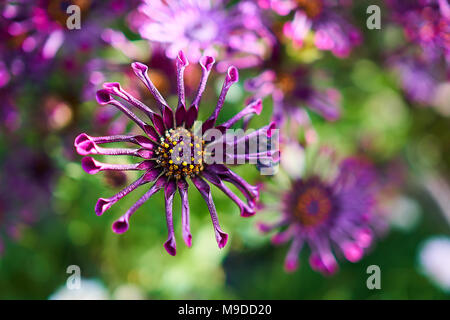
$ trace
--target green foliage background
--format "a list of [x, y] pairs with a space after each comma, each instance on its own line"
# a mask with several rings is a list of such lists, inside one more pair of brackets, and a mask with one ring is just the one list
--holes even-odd
[[[268, 236], [258, 233], [254, 225], [262, 217], [241, 218], [236, 206], [215, 188], [213, 194], [223, 229], [231, 236], [225, 249], [218, 250], [206, 205], [196, 190], [190, 189], [192, 248], [186, 248], [181, 237], [179, 196], [175, 200], [174, 213], [178, 252], [175, 257], [168, 256], [162, 245], [167, 236], [162, 192], [153, 197], [133, 216], [129, 231], [122, 235], [113, 234], [111, 224], [145, 192], [146, 186], [124, 198], [100, 218], [94, 214], [94, 205], [99, 197], [108, 197], [118, 192], [108, 185], [102, 175], [88, 175], [81, 168], [80, 157], [73, 154], [72, 141], [79, 132], [94, 133], [91, 120], [94, 110], [98, 107], [94, 101], [74, 105], [74, 123], [62, 130], [43, 134], [36, 129], [35, 122], [40, 111], [37, 101], [42, 92], [32, 85], [25, 88], [20, 104], [23, 125], [18, 140], [26, 146], [45, 151], [54, 162], [59, 176], [55, 179], [51, 200], [45, 208], [36, 208], [44, 217], [35, 225], [24, 229], [22, 238], [16, 242], [9, 242], [0, 262], [0, 299], [46, 299], [67, 280], [66, 267], [74, 264], [80, 266], [82, 277], [99, 279], [111, 293], [122, 284], [133, 284], [149, 299], [446, 299], [450, 296], [432, 284], [419, 270], [417, 258], [420, 244], [431, 235], [450, 234], [449, 227], [436, 204], [420, 184], [421, 173], [431, 168], [438, 168], [441, 175], [448, 175], [450, 160], [448, 153], [450, 142], [449, 119], [430, 108], [424, 109], [410, 104], [404, 97], [393, 73], [380, 60], [383, 49], [395, 46], [402, 33], [394, 28], [370, 31], [365, 28], [365, 13], [363, 3], [354, 12], [365, 35], [364, 45], [356, 49], [349, 59], [340, 60], [327, 53], [316, 53], [318, 58], [308, 64], [315, 70], [325, 69], [330, 75], [326, 81], [341, 91], [343, 98], [343, 117], [338, 122], [330, 124], [311, 113], [321, 143], [334, 146], [341, 154], [357, 153], [362, 137], [373, 137], [374, 147], [367, 151], [376, 162], [388, 161], [396, 157], [404, 158], [410, 169], [410, 184], [403, 192], [419, 205], [421, 215], [418, 224], [410, 231], [391, 229], [359, 263], [340, 262], [340, 270], [335, 276], [325, 277], [311, 270], [307, 262], [308, 250], [303, 250], [299, 270], [292, 274], [285, 273], [282, 266], [288, 246], [272, 247]], [[249, 94], [243, 90], [243, 82], [257, 71], [241, 71], [239, 84], [233, 89], [231, 101], [226, 102], [221, 118], [226, 119], [240, 110]], [[57, 73], [48, 78], [48, 92], [68, 93], [75, 92], [83, 85], [75, 79], [65, 80], [63, 75]], [[223, 76], [214, 76], [208, 87], [208, 99], [203, 102], [201, 108], [203, 115], [209, 114], [214, 106]], [[373, 264], [379, 265], [382, 273], [381, 290], [367, 290], [367, 267]], [[267, 181], [272, 177], [261, 177], [253, 166], [246, 165], [235, 169], [250, 182]], [[284, 65], [293, 67], [305, 61], [287, 46], [283, 51]], [[252, 126], [257, 127], [268, 122], [272, 108], [270, 99], [265, 99], [263, 114], [252, 121]], [[121, 61], [124, 56], [110, 48], [104, 52], [105, 57]], [[0, 158], [5, 158], [9, 153], [8, 142], [0, 138]], [[130, 174], [127, 179], [130, 183], [137, 176]], [[119, 80], [120, 74], [107, 81]]]

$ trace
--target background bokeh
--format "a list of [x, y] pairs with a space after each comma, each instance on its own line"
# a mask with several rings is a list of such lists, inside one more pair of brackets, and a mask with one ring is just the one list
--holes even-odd
[[[153, 102], [133, 78], [129, 64], [135, 59], [158, 67], [150, 74], [170, 103], [176, 103], [173, 63], [164, 57], [157, 59], [158, 49], [129, 28], [126, 18], [136, 4], [132, 2], [116, 14], [91, 12], [92, 17], [86, 14], [86, 23], [102, 20], [102, 28], [113, 28], [127, 39], [122, 46], [104, 41], [93, 50], [81, 50], [75, 40], [69, 37], [50, 63], [36, 73], [27, 73], [17, 81], [1, 88], [0, 185], [0, 299], [46, 299], [64, 288], [68, 275], [65, 271], [69, 265], [79, 265], [84, 281], [90, 281], [92, 298], [201, 299], [449, 299], [450, 284], [435, 278], [423, 269], [420, 252], [427, 239], [438, 236], [450, 237], [449, 177], [450, 171], [450, 94], [442, 103], [422, 105], [413, 101], [403, 92], [399, 76], [387, 61], [391, 51], [407, 42], [400, 26], [389, 21], [389, 9], [379, 1], [356, 1], [349, 11], [354, 25], [362, 32], [364, 41], [345, 58], [339, 58], [328, 52], [306, 46], [300, 49], [293, 47], [285, 37], [279, 35], [278, 61], [288, 70], [304, 65], [314, 75], [311, 81], [319, 86], [332, 87], [340, 91], [342, 112], [340, 120], [331, 123], [312, 112], [308, 112], [321, 143], [332, 146], [342, 155], [363, 154], [369, 157], [383, 173], [389, 168], [402, 175], [401, 181], [381, 200], [389, 227], [359, 263], [341, 261], [339, 273], [327, 277], [311, 270], [307, 262], [309, 250], [302, 250], [298, 272], [286, 273], [282, 266], [288, 246], [273, 247], [269, 236], [261, 234], [255, 226], [260, 216], [245, 218], [239, 216], [238, 208], [214, 187], [213, 195], [223, 229], [231, 236], [228, 244], [223, 250], [218, 250], [206, 205], [198, 192], [189, 192], [193, 246], [188, 249], [181, 241], [179, 196], [174, 203], [174, 222], [179, 245], [176, 257], [167, 255], [162, 245], [167, 235], [162, 192], [154, 196], [135, 214], [129, 231], [121, 236], [112, 232], [111, 224], [142, 195], [142, 190], [129, 194], [100, 218], [94, 214], [94, 205], [99, 197], [110, 197], [138, 177], [135, 173], [89, 175], [84, 172], [73, 146], [74, 138], [81, 132], [97, 135], [107, 134], [112, 126], [131, 126], [95, 102], [95, 91], [103, 81], [116, 81], [139, 92], [144, 101]], [[226, 119], [238, 112], [251, 94], [244, 89], [244, 81], [260, 74], [264, 66], [241, 70], [240, 81], [232, 89], [220, 117]], [[213, 109], [224, 78], [223, 74], [213, 70], [200, 111], [206, 117]], [[366, 6], [377, 3], [382, 9], [382, 26], [380, 30], [368, 30], [366, 26]], [[273, 177], [261, 176], [254, 166], [242, 165], [234, 170], [252, 183], [269, 181]], [[377, 264], [381, 270], [381, 290], [368, 290], [366, 268]], [[199, 79], [199, 67], [192, 63], [188, 68], [186, 81], [190, 99]], [[272, 99], [267, 98], [261, 115], [252, 120], [251, 127], [264, 126], [271, 117]], [[449, 249], [436, 262], [447, 276], [450, 269]], [[275, 32], [288, 17], [270, 17], [269, 28]], [[2, 46], [3, 61], [7, 62], [6, 54], [15, 52], [5, 42]], [[133, 47], [133, 58], [123, 53], [123, 47]], [[7, 29], [7, 18], [3, 15], [2, 31]], [[264, 65], [270, 68], [275, 62], [268, 61]], [[23, 62], [30, 63], [30, 56], [25, 56]], [[29, 5], [19, 1], [19, 6]]]

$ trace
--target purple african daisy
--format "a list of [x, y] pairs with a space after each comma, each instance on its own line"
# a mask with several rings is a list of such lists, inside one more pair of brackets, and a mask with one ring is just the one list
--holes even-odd
[[[103, 1], [95, 0], [86, 1], [76, 0], [67, 1], [53, 0], [40, 0], [36, 1], [22, 0], [3, 2], [0, 5], [0, 87], [4, 86], [9, 82], [20, 77], [27, 78], [34, 77], [41, 79], [43, 75], [47, 75], [46, 70], [51, 67], [51, 63], [58, 53], [65, 58], [69, 57], [73, 65], [76, 58], [75, 53], [85, 53], [101, 46], [104, 42], [102, 36], [108, 23], [122, 14], [132, 6], [136, 4], [135, 0], [130, 1], [120, 0]], [[80, 29], [69, 30], [66, 24], [69, 16], [66, 10], [71, 4], [80, 7], [81, 16]], [[81, 70], [80, 65], [71, 69], [72, 72]], [[108, 11], [108, 15], [102, 15], [103, 11]]]
[[284, 23], [283, 32], [285, 36], [291, 39], [296, 47], [302, 47], [307, 34], [312, 30], [314, 33], [314, 44], [318, 49], [331, 51], [337, 57], [347, 57], [353, 48], [361, 43], [362, 39], [361, 32], [348, 22], [338, 11], [343, 8], [347, 7], [352, 2], [346, 1], [316, 0], [258, 0], [259, 4], [266, 9], [270, 9], [283, 16], [295, 11], [293, 20]]
[[437, 93], [440, 86], [448, 80], [450, 60], [450, 6], [447, 0], [389, 0], [388, 3], [391, 9], [393, 20], [402, 26], [406, 37], [409, 43], [398, 51], [388, 62], [399, 73], [401, 85], [409, 99], [422, 105], [435, 105]]
[[[4, 146], [10, 153], [3, 158], [0, 163], [3, 172], [2, 183], [0, 186], [0, 256], [2, 254], [7, 242], [19, 240], [22, 232], [27, 227], [40, 220], [48, 210], [48, 204], [50, 200], [52, 192], [52, 183], [55, 176], [55, 168], [53, 163], [44, 152], [39, 152], [23, 146], [12, 146], [19, 144], [15, 143], [10, 144], [5, 142]], [[14, 141], [16, 137], [11, 136], [9, 140]]]
[[311, 110], [319, 114], [329, 121], [336, 121], [340, 116], [340, 92], [333, 88], [317, 89], [310, 83], [311, 73], [304, 69], [300, 68], [290, 73], [281, 73], [277, 76], [273, 70], [266, 70], [257, 77], [247, 80], [245, 84], [246, 90], [252, 92], [256, 98], [262, 99], [268, 96], [272, 97], [274, 109], [273, 114], [273, 118], [279, 128], [284, 127], [285, 120], [289, 120], [297, 127], [300, 125], [304, 127], [309, 134], [311, 141], [314, 140], [315, 132], [311, 125], [310, 120], [308, 115], [302, 107], [306, 107]]
[[285, 269], [290, 272], [297, 269], [301, 249], [306, 243], [310, 247], [311, 253], [309, 261], [312, 268], [324, 274], [333, 274], [338, 267], [334, 253], [342, 253], [346, 259], [352, 262], [359, 261], [362, 257], [365, 249], [369, 247], [373, 239], [372, 220], [376, 219], [374, 215], [375, 203], [375, 174], [371, 164], [367, 160], [356, 157], [347, 158], [338, 163], [331, 154], [321, 154], [314, 162], [314, 169], [301, 177], [291, 178], [291, 184], [289, 189], [284, 191], [278, 190], [279, 196], [282, 200], [278, 209], [282, 216], [273, 224], [259, 223], [259, 228], [263, 233], [282, 228], [272, 238], [273, 244], [279, 244], [291, 241], [291, 245], [285, 260]]
[[417, 58], [406, 56], [396, 56], [389, 60], [389, 64], [398, 74], [401, 85], [407, 97], [413, 101], [422, 105], [432, 105], [436, 95], [436, 91], [441, 79], [445, 79], [445, 74], [443, 75], [443, 70], [439, 70], [438, 66], [424, 62]]
[[182, 0], [178, 1], [143, 0], [137, 11], [132, 14], [129, 19], [131, 27], [139, 32], [142, 37], [153, 42], [164, 44], [166, 49], [166, 53], [169, 58], [175, 58], [180, 50], [186, 52], [187, 58], [193, 62], [198, 62], [202, 55], [209, 55], [215, 57], [220, 57], [221, 61], [217, 66], [220, 72], [225, 71], [231, 63], [240, 68], [252, 67], [260, 63], [270, 47], [274, 42], [274, 37], [263, 24], [258, 7], [250, 1], [244, 1], [230, 8], [225, 7], [225, 1]]
[[389, 0], [388, 3], [392, 10], [392, 15], [394, 20], [403, 26], [407, 39], [420, 45], [427, 60], [434, 60], [444, 56], [448, 63], [450, 60], [450, 5], [447, 0]]
[[[145, 194], [122, 216], [112, 226], [114, 232], [122, 233], [128, 230], [130, 218], [138, 208], [160, 189], [164, 190], [168, 233], [168, 239], [163, 245], [170, 255], [176, 255], [176, 245], [173, 225], [172, 206], [175, 193], [178, 189], [182, 203], [182, 235], [186, 244], [191, 247], [191, 237], [189, 221], [188, 180], [192, 182], [207, 203], [219, 248], [223, 248], [227, 242], [228, 236], [220, 226], [209, 183], [219, 188], [238, 205], [242, 217], [255, 214], [254, 206], [259, 194], [258, 188], [251, 185], [231, 170], [224, 164], [217, 161], [207, 161], [215, 149], [210, 149], [210, 145], [220, 145], [221, 140], [208, 141], [207, 136], [212, 128], [224, 133], [243, 117], [252, 114], [260, 114], [262, 107], [260, 100], [251, 103], [233, 117], [220, 125], [216, 125], [217, 118], [224, 104], [226, 95], [232, 84], [238, 81], [238, 70], [233, 66], [229, 68], [216, 106], [210, 117], [197, 129], [198, 108], [211, 70], [215, 61], [211, 56], [204, 56], [200, 61], [202, 75], [198, 89], [190, 107], [186, 109], [184, 81], [184, 71], [189, 62], [181, 50], [176, 58], [178, 105], [174, 111], [159, 92], [147, 74], [148, 66], [134, 61], [132, 68], [137, 77], [145, 84], [157, 102], [158, 111], [154, 111], [122, 88], [119, 83], [104, 83], [103, 88], [97, 92], [97, 101], [102, 105], [110, 104], [119, 109], [142, 129], [145, 135], [121, 135], [93, 137], [83, 133], [76, 137], [74, 144], [78, 153], [82, 155], [96, 154], [101, 155], [129, 155], [142, 159], [142, 162], [133, 164], [106, 164], [89, 157], [82, 158], [82, 167], [89, 174], [107, 170], [136, 170], [144, 172], [140, 178], [110, 198], [100, 198], [95, 207], [96, 214], [101, 215], [120, 199], [139, 187], [150, 182], [154, 182]], [[267, 126], [241, 136], [234, 140], [226, 140], [227, 146], [234, 150], [238, 143], [258, 137], [271, 136], [274, 123]], [[258, 149], [253, 154], [245, 144], [245, 154], [231, 155], [233, 162], [269, 156]], [[134, 144], [138, 148], [104, 148], [99, 145], [113, 142], [125, 142]], [[243, 193], [247, 201], [245, 202], [232, 192], [224, 182], [230, 183]], [[140, 110], [152, 122], [146, 122], [132, 112], [128, 105]], [[113, 96], [121, 98], [127, 105], [114, 98]]]

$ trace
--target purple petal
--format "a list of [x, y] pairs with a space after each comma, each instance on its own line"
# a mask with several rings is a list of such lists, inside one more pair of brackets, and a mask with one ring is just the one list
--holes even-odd
[[233, 84], [238, 81], [239, 77], [238, 74], [238, 70], [234, 66], [230, 66], [228, 70], [220, 95], [215, 109], [209, 119], [216, 121], [219, 114], [224, 104], [227, 93], [232, 84]]
[[139, 157], [146, 159], [150, 159], [153, 155], [153, 151], [144, 148], [138, 149], [116, 148], [103, 148], [98, 146], [94, 141], [90, 140], [86, 140], [81, 143], [78, 143], [76, 148], [78, 153], [81, 155], [97, 154], [104, 155], [129, 155]]
[[299, 238], [294, 238], [294, 239], [288, 252], [285, 261], [285, 269], [287, 272], [291, 272], [295, 271], [298, 267], [299, 254], [301, 250], [303, 243], [303, 241]]
[[165, 108], [163, 111], [163, 121], [165, 126], [167, 130], [173, 128], [174, 124], [174, 118], [173, 111], [169, 108]]
[[93, 142], [96, 144], [100, 144], [118, 142], [130, 142], [141, 146], [147, 149], [151, 150], [156, 146], [153, 142], [147, 138], [143, 136], [137, 135], [116, 135], [112, 136], [92, 137], [86, 134], [87, 133], [82, 133], [75, 138], [74, 144], [75, 148], [81, 147], [83, 143]]
[[129, 227], [129, 222], [127, 218], [125, 217], [121, 217], [123, 218], [120, 218], [116, 221], [113, 223], [112, 228], [114, 232], [119, 234], [123, 233], [127, 231]]
[[148, 71], [148, 67], [144, 64], [137, 62], [133, 62], [132, 65], [133, 70], [137, 76], [146, 86], [154, 97], [158, 103], [161, 112], [168, 106], [167, 102], [165, 100], [154, 85], [148, 76], [147, 71]]
[[185, 107], [184, 105], [180, 105], [177, 109], [175, 113], [176, 126], [178, 127], [182, 125], [184, 123], [186, 116], [187, 112]]
[[284, 218], [279, 221], [271, 224], [270, 224], [259, 222], [258, 221], [257, 226], [258, 230], [264, 233], [267, 233], [272, 231], [275, 229], [286, 225], [289, 224], [289, 220], [288, 220]]
[[123, 233], [127, 231], [129, 226], [129, 219], [139, 207], [143, 204], [154, 194], [162, 188], [163, 188], [166, 183], [166, 177], [162, 176], [161, 175], [155, 183], [129, 210], [116, 221], [113, 223], [112, 228], [114, 232], [119, 233]]
[[110, 94], [108, 91], [108, 90], [103, 89], [96, 91], [96, 99], [99, 104], [104, 105], [108, 104], [110, 103], [112, 99]]
[[231, 170], [225, 166], [221, 164], [208, 165], [208, 170], [212, 171], [219, 175], [219, 177], [225, 181], [229, 182], [236, 186], [246, 197], [250, 205], [255, 203], [259, 197], [259, 187], [251, 185], [238, 175]]
[[147, 125], [144, 127], [144, 131], [154, 142], [159, 143], [160, 134], [157, 132], [155, 128], [149, 125]]
[[178, 101], [178, 105], [177, 109], [182, 108], [180, 107], [185, 107], [186, 103], [185, 100], [185, 96], [184, 75], [184, 71], [186, 67], [189, 63], [187, 59], [182, 51], [180, 51], [177, 58], [176, 62], [177, 70], [177, 85]]
[[[316, 265], [317, 270], [326, 275], [332, 275], [338, 270], [338, 266], [335, 258], [329, 246], [325, 241], [329, 240], [321, 240], [320, 238], [315, 241], [314, 245], [317, 246], [316, 252], [317, 256], [314, 257], [315, 267]], [[313, 265], [310, 266], [314, 268]]]
[[204, 199], [208, 207], [216, 236], [216, 240], [220, 249], [224, 247], [228, 240], [228, 234], [222, 231], [219, 222], [215, 206], [212, 197], [210, 187], [204, 180], [197, 176], [191, 179], [196, 187], [199, 191]]
[[154, 113], [150, 108], [140, 101], [132, 96], [131, 94], [124, 90], [118, 82], [103, 83], [103, 88], [111, 94], [113, 94], [123, 99], [132, 105], [136, 107], [150, 116], [150, 114]]
[[152, 116], [152, 120], [154, 127], [160, 135], [164, 135], [166, 130], [163, 119], [160, 115], [156, 114], [153, 114]]
[[165, 249], [170, 255], [175, 256], [176, 254], [176, 244], [174, 232], [173, 219], [173, 214], [172, 210], [173, 206], [173, 200], [174, 194], [176, 190], [176, 184], [174, 180], [167, 182], [164, 193], [165, 195], [166, 219], [168, 231], [168, 238], [164, 245]]
[[122, 198], [140, 186], [152, 181], [157, 178], [160, 173], [160, 169], [152, 169], [147, 172], [142, 176], [134, 182], [122, 190], [112, 197], [108, 198], [99, 198], [95, 207], [95, 211], [98, 216], [100, 216], [114, 204]]
[[231, 199], [237, 204], [240, 210], [240, 215], [243, 217], [249, 217], [254, 215], [256, 211], [245, 203], [226, 186], [221, 180], [218, 175], [213, 172], [209, 172], [205, 170], [203, 173], [203, 177], [207, 179], [210, 182], [215, 185], [220, 189]]
[[182, 232], [183, 238], [185, 242], [188, 247], [191, 247], [192, 241], [192, 237], [190, 231], [190, 212], [188, 196], [188, 183], [184, 180], [178, 180], [178, 188], [182, 203]]
[[195, 107], [197, 110], [200, 103], [201, 99], [201, 98], [206, 87], [206, 84], [211, 70], [215, 62], [214, 58], [210, 56], [205, 56], [200, 59], [200, 64], [202, 68], [202, 75], [196, 96], [192, 102], [192, 106], [196, 106]]
[[342, 252], [343, 252], [346, 259], [351, 262], [358, 262], [363, 256], [364, 252], [362, 248], [355, 243], [351, 242], [347, 242], [340, 244]]
[[295, 231], [294, 233], [296, 227], [294, 225], [290, 225], [286, 230], [276, 233], [271, 239], [272, 244], [277, 245], [279, 245], [285, 243], [291, 239], [295, 233]]
[[104, 89], [100, 89], [102, 90], [98, 90], [96, 96], [97, 96], [97, 100], [99, 104], [104, 105], [109, 104], [114, 106], [124, 113], [124, 114], [132, 120], [138, 125], [145, 131], [145, 126], [146, 128], [147, 124], [139, 118], [132, 112], [120, 102], [112, 98], [108, 91]]
[[120, 171], [127, 170], [146, 170], [151, 169], [154, 165], [154, 161], [144, 161], [140, 163], [123, 165], [117, 164], [110, 164], [104, 163], [97, 161], [91, 157], [84, 157], [82, 160], [82, 168], [89, 174], [95, 174], [101, 171], [108, 170]]
[[86, 142], [92, 141], [92, 138], [88, 135], [85, 133], [81, 133], [75, 138], [74, 143], [75, 148], [77, 148], [79, 144]]
[[371, 229], [369, 228], [361, 228], [355, 232], [354, 238], [356, 239], [358, 246], [360, 246], [362, 248], [368, 248], [371, 244], [373, 240], [373, 233]]
[[262, 101], [261, 99], [257, 99], [249, 104], [241, 111], [233, 117], [221, 125], [223, 127], [227, 128], [227, 129], [234, 125], [234, 124], [245, 116], [246, 116], [253, 113], [258, 115], [261, 113], [263, 105], [262, 106]]
[[188, 109], [185, 122], [185, 126], [188, 128], [192, 127], [192, 126], [197, 119], [198, 115], [198, 109], [194, 106], [192, 106]]

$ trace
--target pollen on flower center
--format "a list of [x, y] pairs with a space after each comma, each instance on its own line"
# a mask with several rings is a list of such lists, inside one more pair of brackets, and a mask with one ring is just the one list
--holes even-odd
[[316, 226], [327, 220], [332, 210], [333, 205], [328, 190], [320, 186], [313, 186], [308, 188], [297, 197], [295, 208], [293, 208], [294, 216], [300, 221], [303, 226], [309, 227]]
[[199, 174], [203, 170], [204, 142], [202, 138], [194, 134], [188, 130], [182, 127], [167, 130], [160, 140], [160, 145], [156, 151], [156, 161], [164, 170], [164, 175], [178, 179], [185, 177], [193, 177]]

